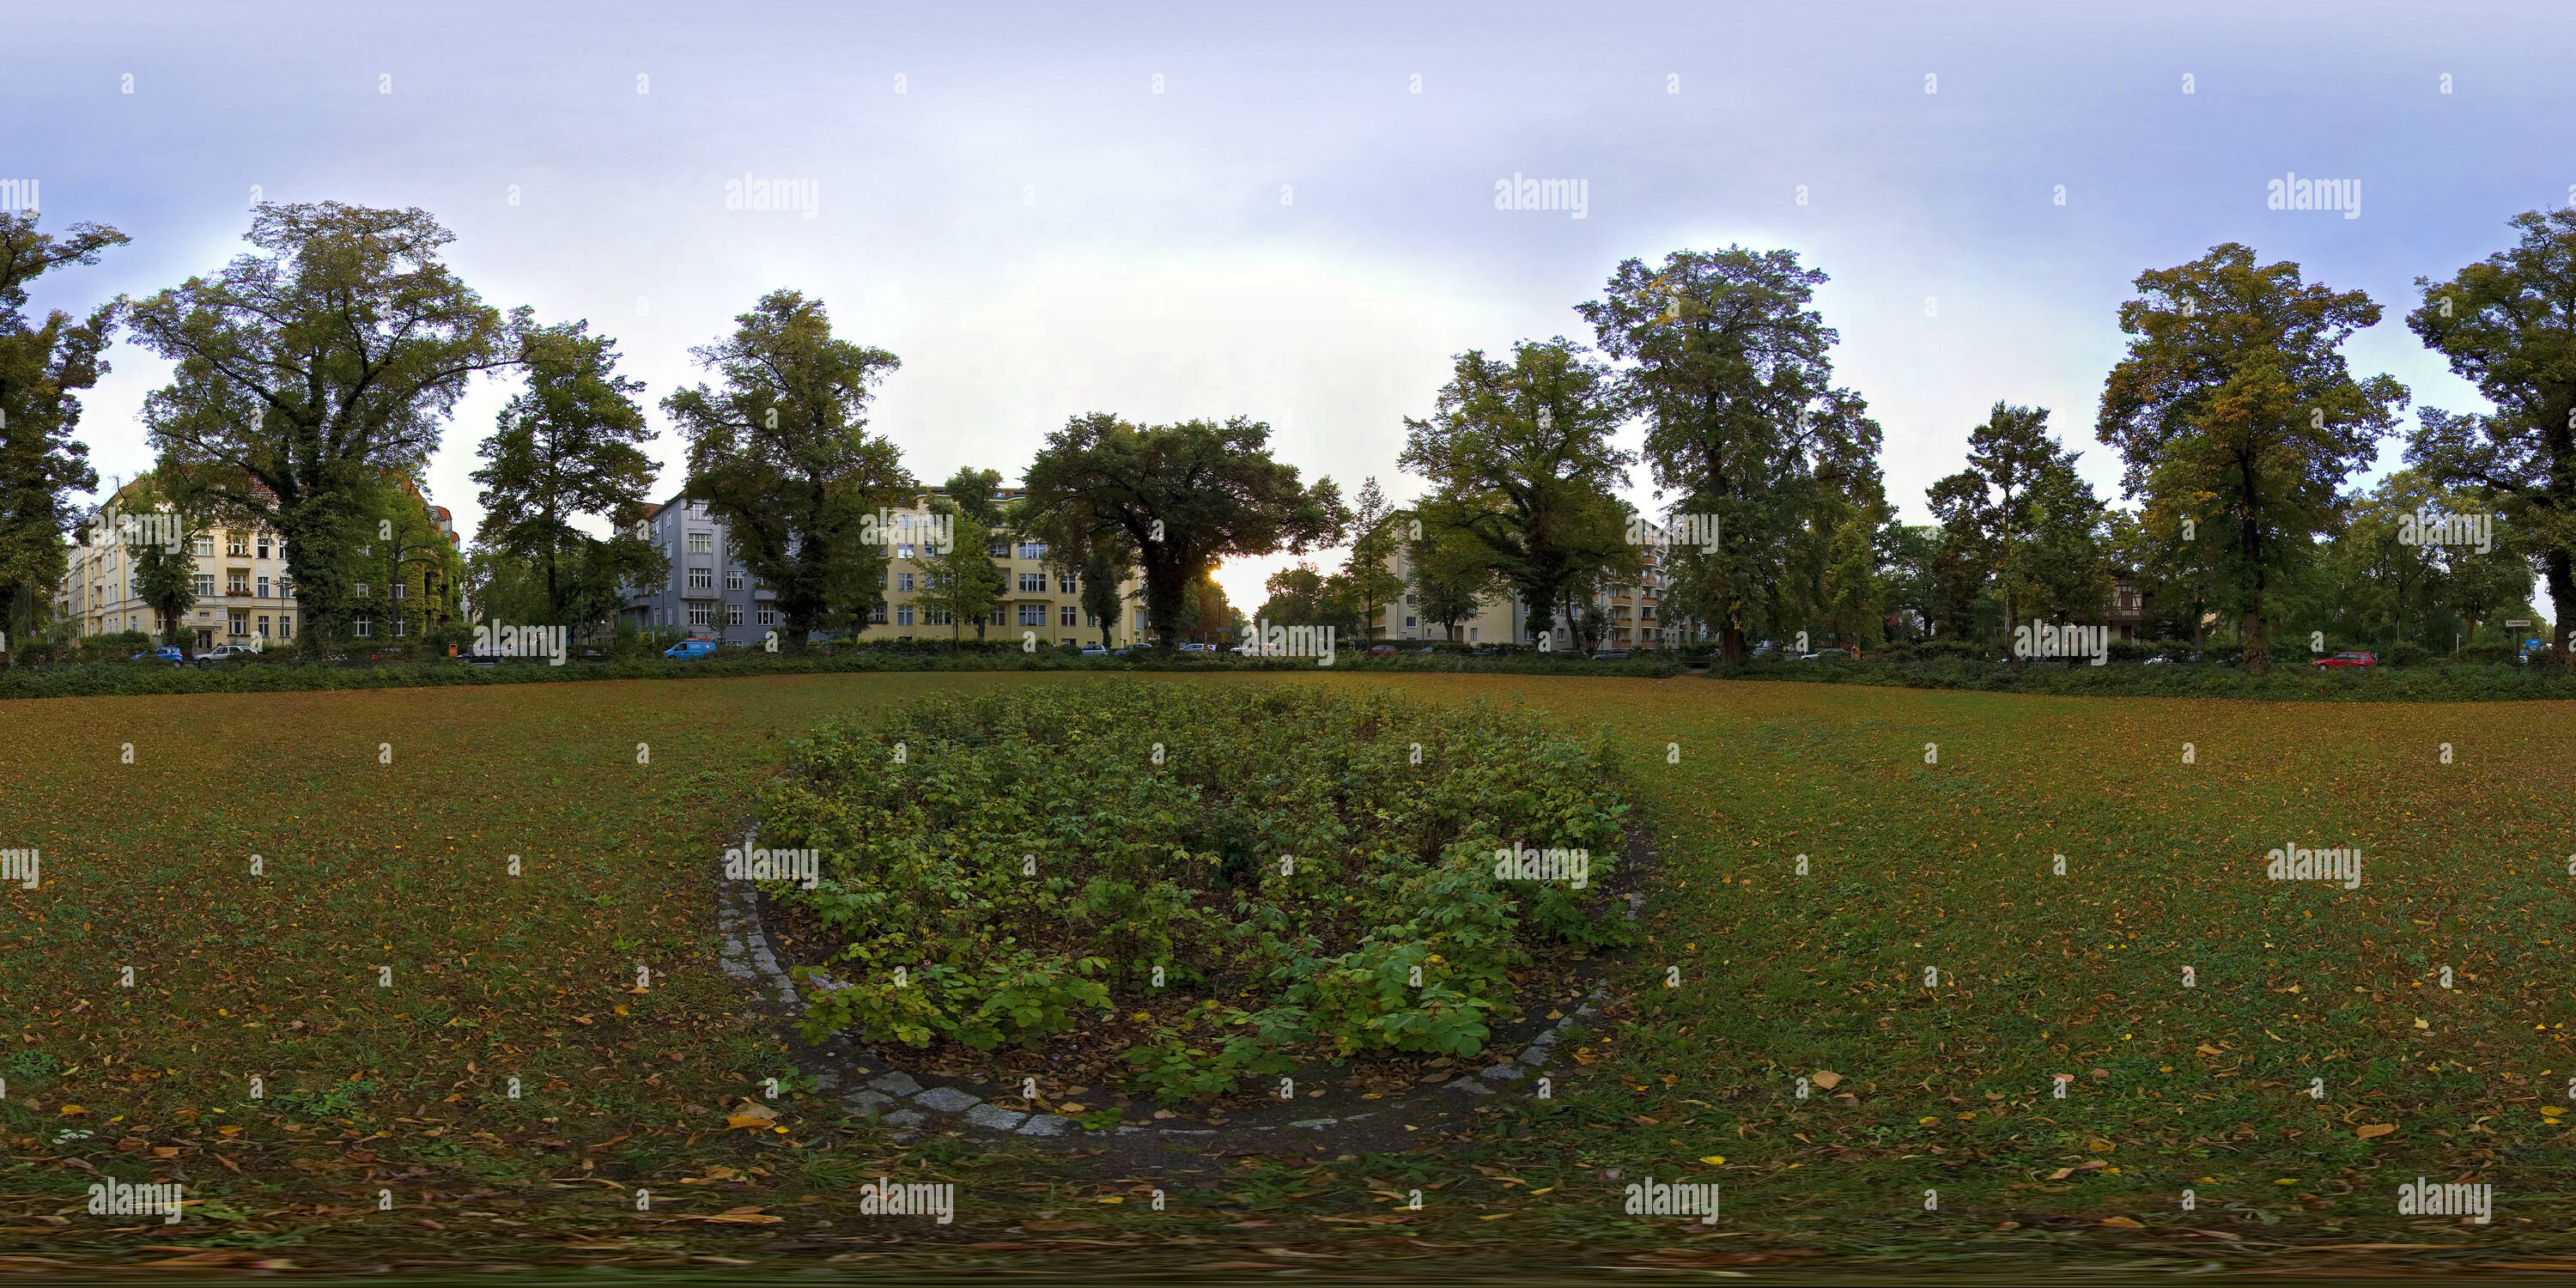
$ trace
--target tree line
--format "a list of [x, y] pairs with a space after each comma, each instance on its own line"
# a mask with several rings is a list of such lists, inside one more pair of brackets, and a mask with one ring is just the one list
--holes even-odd
[[[2352, 374], [2342, 347], [2382, 309], [2233, 243], [2136, 279], [2117, 320], [2129, 343], [2096, 408], [2095, 437], [2120, 453], [2125, 510], [2097, 498], [2039, 409], [2001, 401], [1971, 434], [1965, 468], [1928, 490], [1933, 526], [1897, 524], [1878, 462], [1884, 433], [1861, 394], [1834, 382], [1835, 334], [1811, 303], [1825, 275], [1786, 250], [1683, 251], [1618, 264], [1598, 298], [1575, 306], [1592, 333], [1460, 353], [1426, 416], [1406, 419], [1400, 465], [1428, 485], [1414, 505], [1393, 507], [1372, 478], [1353, 499], [1271, 456], [1268, 425], [1245, 417], [1149, 425], [1091, 412], [1047, 436], [1007, 505], [992, 471], [961, 470], [937, 502], [959, 539], [929, 563], [927, 600], [962, 629], [1003, 592], [987, 543], [1008, 536], [1038, 541], [1104, 624], [1130, 574], [1163, 648], [1227, 614], [1208, 577], [1225, 558], [1351, 546], [1339, 572], [1290, 569], [1269, 588], [1283, 619], [1345, 613], [1364, 625], [1408, 591], [1426, 620], [1452, 627], [1496, 595], [1597, 637], [1600, 593], [1635, 580], [1646, 563], [1636, 508], [1619, 496], [1642, 466], [1663, 506], [1657, 526], [1691, 535], [1662, 549], [1663, 611], [1740, 661], [1756, 639], [1813, 629], [1860, 647], [1896, 638], [1991, 639], [2020, 619], [2100, 620], [2115, 582], [2138, 589], [2197, 638], [2213, 613], [2261, 671], [2281, 630], [2329, 620], [2342, 636], [2483, 620], [2525, 601], [2536, 574], [2561, 605], [2576, 600], [2576, 209], [2518, 215], [2516, 243], [2420, 289], [2407, 325], [2497, 408], [2489, 414], [2424, 409], [2406, 440], [2409, 467], [2366, 496], [2346, 491], [2410, 401], [2394, 378]], [[523, 605], [550, 624], [596, 623], [619, 612], [625, 587], [667, 577], [667, 559], [640, 528], [652, 505], [651, 429], [612, 337], [487, 303], [440, 259], [453, 237], [427, 213], [325, 203], [256, 206], [243, 256], [169, 290], [38, 321], [23, 314], [27, 283], [127, 242], [93, 223], [42, 234], [33, 212], [0, 216], [0, 615], [24, 638], [60, 582], [73, 493], [97, 486], [74, 429], [119, 324], [176, 368], [144, 408], [158, 486], [192, 513], [279, 531], [312, 654], [345, 641], [386, 477], [419, 477], [463, 391], [485, 374], [521, 382], [480, 449], [483, 520], [470, 576], [481, 605]], [[896, 443], [869, 424], [870, 403], [898, 357], [836, 336], [822, 301], [771, 290], [693, 357], [712, 376], [659, 402], [687, 444], [684, 493], [729, 527], [738, 557], [775, 599], [792, 650], [816, 633], [861, 628], [884, 603], [889, 546], [868, 517], [919, 494]], [[2487, 549], [2420, 541], [2420, 516], [2475, 511], [2492, 519]], [[1616, 445], [1628, 425], [1643, 426], [1640, 450]]]

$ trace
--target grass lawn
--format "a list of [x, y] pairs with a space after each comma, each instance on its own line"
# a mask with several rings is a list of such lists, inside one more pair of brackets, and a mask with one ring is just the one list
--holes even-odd
[[[1356, 1265], [1405, 1257], [1698, 1268], [1829, 1263], [1840, 1255], [1942, 1256], [1967, 1269], [2090, 1257], [2134, 1264], [2555, 1261], [2571, 1205], [2569, 936], [2576, 936], [2576, 703], [2347, 705], [2043, 697], [1827, 685], [1478, 675], [1149, 677], [928, 673], [39, 700], [0, 704], [0, 847], [42, 850], [42, 887], [6, 890], [0, 996], [22, 1031], [0, 1063], [11, 1155], [0, 1203], [8, 1266], [165, 1258], [325, 1267], [860, 1260], [953, 1271], [1015, 1264]], [[716, 861], [791, 739], [828, 715], [939, 689], [1134, 682], [1390, 685], [1434, 702], [1503, 695], [1616, 732], [1661, 861], [1622, 1001], [1577, 1037], [1551, 1101], [1499, 1095], [1477, 1130], [1397, 1156], [1221, 1159], [1221, 1177], [1109, 1176], [1068, 1152], [993, 1154], [957, 1138], [899, 1145], [825, 1095], [766, 1095], [790, 1056], [714, 959]], [[198, 1204], [181, 1226], [85, 1215], [86, 1187], [100, 1177], [184, 1181]], [[855, 1186], [878, 1175], [959, 1185], [955, 1225], [858, 1215]], [[1723, 1184], [1723, 1221], [1625, 1216], [1622, 1186], [1644, 1177]], [[2398, 1184], [2418, 1178], [2492, 1184], [2493, 1225], [2396, 1215]], [[2266, 880], [2266, 850], [2359, 847], [2363, 884]], [[744, 1096], [775, 1104], [782, 1132], [727, 1127]]]

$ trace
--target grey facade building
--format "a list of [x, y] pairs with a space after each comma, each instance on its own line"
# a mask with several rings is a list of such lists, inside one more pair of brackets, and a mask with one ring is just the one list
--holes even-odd
[[756, 646], [781, 625], [772, 590], [758, 586], [732, 548], [726, 525], [709, 515], [703, 503], [677, 496], [655, 509], [645, 522], [645, 535], [669, 558], [669, 575], [661, 587], [628, 587], [624, 619], [642, 629], [678, 629], [690, 637], [718, 639], [730, 645]]

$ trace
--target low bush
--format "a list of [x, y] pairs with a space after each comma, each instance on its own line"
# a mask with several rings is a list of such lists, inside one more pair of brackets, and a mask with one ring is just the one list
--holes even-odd
[[[796, 771], [761, 792], [761, 844], [821, 852], [818, 888], [770, 887], [840, 947], [820, 967], [838, 984], [815, 989], [804, 1022], [810, 1039], [843, 1029], [909, 1045], [1038, 1046], [1089, 1011], [1086, 1029], [1120, 1035], [1131, 1082], [1166, 1099], [1221, 1091], [1304, 1058], [1473, 1055], [1490, 1039], [1490, 1017], [1512, 1007], [1514, 972], [1591, 947], [1626, 943], [1629, 923], [1603, 913], [1599, 887], [1623, 847], [1627, 810], [1608, 743], [1563, 732], [1534, 715], [1483, 706], [1443, 709], [1318, 686], [1111, 685], [947, 695], [823, 730], [800, 747]], [[1584, 864], [1548, 870], [1497, 872], [1497, 851], [1581, 852]]]

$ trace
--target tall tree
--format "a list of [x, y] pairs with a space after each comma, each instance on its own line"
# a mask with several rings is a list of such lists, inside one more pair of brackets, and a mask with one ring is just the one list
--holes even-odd
[[1547, 632], [1560, 613], [1572, 618], [1578, 593], [1611, 575], [1633, 574], [1643, 563], [1638, 548], [1627, 542], [1627, 506], [1615, 495], [1635, 457], [1610, 441], [1626, 414], [1611, 372], [1562, 337], [1517, 343], [1508, 362], [1474, 350], [1459, 355], [1428, 419], [1407, 418], [1403, 466], [1432, 482], [1433, 493], [1415, 507], [1427, 530], [1439, 529], [1474, 552], [1476, 561], [1513, 589], [1536, 631]]
[[[615, 340], [589, 334], [587, 321], [527, 330], [520, 349], [529, 384], [501, 410], [494, 434], [478, 450], [486, 464], [472, 474], [485, 514], [477, 533], [477, 543], [532, 564], [545, 589], [546, 625], [592, 624], [619, 611], [622, 585], [656, 585], [668, 575], [668, 556], [639, 530], [650, 514], [655, 464], [640, 446], [656, 438], [635, 398], [643, 382], [617, 374]], [[606, 524], [608, 536], [594, 536], [575, 522], [586, 517]]]
[[158, 531], [144, 534], [146, 539], [127, 543], [127, 550], [140, 596], [158, 614], [163, 626], [162, 643], [189, 655], [194, 636], [187, 619], [196, 599], [194, 541], [207, 530], [196, 514], [199, 507], [193, 497], [166, 485], [156, 473], [147, 473], [119, 492], [118, 501], [129, 513], [165, 516]]
[[2256, 266], [2251, 249], [2230, 242], [2185, 265], [2142, 273], [2133, 284], [2142, 296], [2120, 306], [2121, 329], [2132, 338], [2127, 355], [2109, 374], [2098, 418], [2099, 440], [2122, 449], [2125, 491], [2139, 497], [2158, 487], [2212, 496], [2217, 512], [2195, 517], [2199, 539], [2216, 539], [2237, 612], [2249, 671], [2270, 672], [2269, 600], [2276, 582], [2312, 554], [2316, 537], [2336, 527], [2335, 496], [2347, 476], [2368, 465], [2409, 394], [2386, 374], [2358, 381], [2349, 373], [2340, 347], [2355, 329], [2376, 324], [2382, 311], [2363, 291], [2339, 292], [2302, 280], [2295, 262]]
[[1404, 579], [1389, 566], [1405, 533], [1397, 524], [1396, 510], [1386, 500], [1374, 476], [1366, 478], [1353, 498], [1351, 551], [1341, 574], [1358, 611], [1364, 636], [1375, 639], [1381, 614], [1404, 593]]
[[418, 474], [439, 443], [442, 427], [474, 375], [516, 362], [512, 333], [524, 324], [524, 311], [505, 320], [438, 259], [453, 236], [421, 209], [381, 210], [333, 203], [257, 205], [247, 239], [261, 253], [240, 255], [212, 278], [197, 277], [134, 305], [133, 326], [144, 346], [177, 363], [172, 383], [146, 399], [144, 416], [164, 469], [189, 471], [219, 518], [267, 525], [280, 532], [301, 615], [305, 655], [320, 656], [346, 635], [352, 551], [365, 539], [354, 523], [364, 489], [386, 470]]
[[702, 385], [670, 394], [662, 403], [689, 442], [687, 493], [728, 526], [732, 543], [755, 578], [775, 591], [791, 651], [804, 652], [810, 634], [835, 620], [863, 625], [868, 610], [883, 605], [887, 551], [859, 540], [861, 515], [897, 498], [911, 481], [891, 440], [868, 432], [866, 412], [876, 386], [901, 364], [894, 354], [834, 338], [823, 303], [788, 289], [764, 295], [728, 339], [691, 350], [701, 365], [723, 373], [722, 390]]
[[1112, 632], [1125, 608], [1121, 587], [1136, 562], [1133, 553], [1112, 541], [1098, 541], [1087, 550], [1077, 572], [1081, 605], [1101, 631], [1103, 648], [1113, 644]]
[[2105, 509], [2075, 469], [2076, 458], [2047, 432], [2047, 410], [1996, 402], [1987, 421], [1971, 431], [1966, 470], [1937, 482], [1928, 493], [1932, 512], [1977, 555], [2003, 602], [2003, 621], [2009, 631], [2025, 609], [2061, 620], [2104, 611], [2110, 588], [2109, 565], [2100, 544]]
[[2458, 414], [2427, 408], [2409, 446], [2408, 458], [2445, 485], [2471, 487], [2498, 502], [2540, 564], [2556, 608], [2550, 660], [2568, 666], [2576, 636], [2576, 207], [2521, 213], [2509, 222], [2522, 233], [2517, 244], [2464, 268], [2446, 283], [2415, 279], [2426, 300], [2408, 316], [2408, 326], [2495, 406], [2492, 414]]
[[1408, 517], [1406, 559], [1422, 620], [1442, 625], [1445, 640], [1455, 642], [1457, 623], [1478, 615], [1484, 600], [1499, 584], [1491, 566], [1479, 557], [1478, 544], [1461, 532], [1422, 522], [1418, 511]]
[[1633, 258], [1618, 265], [1603, 299], [1580, 306], [1605, 354], [1635, 363], [1624, 373], [1623, 386], [1648, 421], [1644, 456], [1658, 486], [1681, 494], [1677, 509], [1714, 518], [1719, 538], [1715, 551], [1679, 551], [1674, 590], [1689, 614], [1718, 624], [1725, 659], [1743, 661], [1749, 629], [1787, 624], [1773, 619], [1794, 534], [1828, 512], [1834, 502], [1866, 505], [1865, 485], [1876, 478], [1880, 431], [1857, 394], [1834, 388], [1828, 352], [1838, 337], [1808, 305], [1826, 274], [1800, 265], [1791, 250], [1756, 252], [1732, 245], [1719, 252], [1676, 251], [1656, 270]]
[[67, 568], [64, 538], [78, 520], [68, 494], [96, 488], [97, 476], [87, 461], [87, 446], [73, 438], [82, 411], [77, 391], [92, 387], [109, 366], [99, 358], [112, 339], [119, 306], [113, 302], [99, 306], [82, 322], [53, 309], [39, 325], [25, 316], [29, 282], [65, 265], [95, 265], [102, 251], [129, 241], [115, 229], [90, 223], [72, 225], [61, 239], [37, 231], [37, 212], [0, 212], [0, 633], [8, 637], [0, 652], [13, 662], [22, 641], [30, 640]]
[[[990, 556], [989, 549], [997, 530], [956, 498], [953, 490], [949, 497], [933, 498], [929, 506], [934, 514], [946, 516], [952, 526], [951, 542], [946, 550], [925, 550], [921, 561], [929, 586], [920, 601], [932, 609], [951, 615], [955, 637], [961, 640], [965, 624], [976, 624], [980, 640], [984, 635], [990, 610], [1007, 589], [1006, 573]], [[982, 513], [994, 513], [987, 505]]]
[[1029, 532], [1048, 543], [1050, 556], [1083, 567], [1103, 545], [1134, 551], [1141, 568], [1147, 615], [1159, 651], [1172, 651], [1192, 625], [1184, 620], [1186, 590], [1228, 557], [1303, 551], [1338, 540], [1350, 517], [1329, 477], [1303, 486], [1295, 468], [1270, 458], [1268, 425], [1242, 418], [1139, 427], [1104, 412], [1075, 417], [1051, 436], [1028, 470], [1023, 506]]

